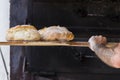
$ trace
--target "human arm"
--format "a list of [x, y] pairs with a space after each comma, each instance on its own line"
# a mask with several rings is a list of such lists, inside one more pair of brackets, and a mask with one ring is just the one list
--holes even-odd
[[107, 44], [107, 40], [106, 37], [104, 37], [100, 35], [101, 36], [93, 36], [88, 40], [90, 41], [88, 41], [90, 45], [90, 49], [95, 52], [95, 53], [103, 62], [112, 67], [116, 68], [120, 68], [120, 52], [117, 50], [120, 50], [120, 46], [117, 46], [117, 45], [114, 47], [106, 47], [105, 45]]

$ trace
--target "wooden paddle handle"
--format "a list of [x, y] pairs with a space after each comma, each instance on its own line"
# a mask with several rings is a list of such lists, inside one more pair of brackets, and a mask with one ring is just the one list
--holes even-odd
[[[72, 45], [70, 46], [74, 46], [85, 47], [89, 47], [89, 42], [72, 42], [68, 44]], [[113, 47], [117, 45], [119, 43], [115, 42], [110, 42], [105, 45], [108, 47]]]

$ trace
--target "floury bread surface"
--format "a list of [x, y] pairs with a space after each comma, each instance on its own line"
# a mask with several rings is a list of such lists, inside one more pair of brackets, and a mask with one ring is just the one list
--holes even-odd
[[40, 34], [39, 33], [35, 27], [31, 25], [18, 25], [9, 29], [8, 30], [6, 36], [6, 40], [10, 41], [13, 40], [40, 40]]
[[40, 33], [41, 39], [41, 40], [52, 41], [58, 40], [61, 41], [69, 41], [74, 39], [74, 37], [73, 33], [69, 31], [66, 27], [54, 26], [49, 26], [51, 27], [46, 27], [42, 29], [41, 28], [38, 32]]

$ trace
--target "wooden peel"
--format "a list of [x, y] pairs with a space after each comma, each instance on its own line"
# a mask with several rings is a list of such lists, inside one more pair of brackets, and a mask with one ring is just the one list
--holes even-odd
[[[74, 41], [70, 42], [66, 42], [52, 41], [11, 41], [7, 42], [0, 42], [0, 45], [4, 45], [17, 46], [71, 46], [84, 47], [89, 47], [89, 43], [87, 42]], [[111, 47], [117, 45], [117, 43], [113, 42], [111, 42], [106, 45], [107, 47]]]

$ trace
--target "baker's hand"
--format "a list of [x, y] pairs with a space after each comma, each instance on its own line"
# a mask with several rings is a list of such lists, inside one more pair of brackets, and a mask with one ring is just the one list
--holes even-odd
[[89, 41], [89, 46], [91, 50], [95, 51], [95, 49], [96, 49], [100, 46], [102, 45], [103, 47], [107, 42], [107, 41], [106, 37], [104, 37], [101, 35], [97, 36], [93, 36], [89, 38], [88, 43]]

